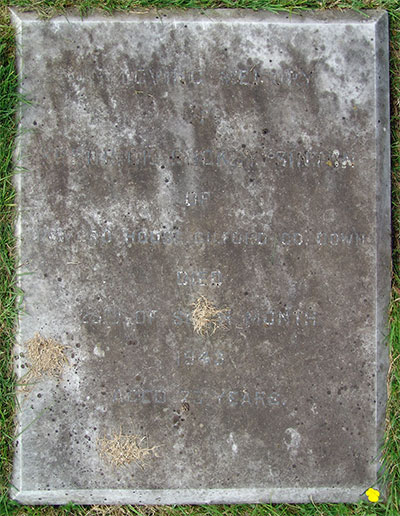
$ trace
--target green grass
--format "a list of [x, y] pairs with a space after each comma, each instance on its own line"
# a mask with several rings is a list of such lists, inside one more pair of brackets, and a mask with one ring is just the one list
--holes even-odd
[[[400, 0], [163, 0], [0, 0], [0, 401], [0, 516], [12, 515], [49, 516], [59, 515], [112, 516], [139, 515], [174, 516], [184, 515], [231, 516], [312, 516], [367, 516], [371, 515], [400, 516], [400, 508], [400, 244], [399, 240], [400, 232]], [[23, 507], [8, 499], [9, 480], [12, 464], [13, 419], [15, 404], [13, 395], [15, 384], [11, 363], [14, 325], [18, 309], [19, 293], [16, 287], [15, 240], [13, 234], [13, 222], [15, 213], [14, 192], [12, 184], [12, 162], [13, 143], [17, 130], [16, 111], [19, 100], [17, 93], [17, 79], [14, 57], [14, 37], [7, 13], [7, 6], [18, 6], [38, 12], [44, 18], [74, 6], [84, 15], [89, 13], [91, 9], [100, 8], [109, 12], [129, 10], [138, 7], [216, 8], [221, 7], [295, 11], [318, 8], [351, 8], [357, 10], [368, 8], [383, 8], [389, 11], [391, 31], [391, 94], [392, 136], [393, 262], [393, 284], [389, 344], [391, 355], [391, 368], [389, 378], [390, 396], [387, 411], [387, 426], [384, 453], [388, 486], [388, 500], [384, 503], [332, 504], [274, 505], [199, 506], [153, 507], [85, 507], [74, 505], [63, 507]]]
[[14, 388], [14, 381], [11, 364], [13, 340], [13, 329], [17, 311], [17, 302], [18, 292], [15, 284], [16, 274], [14, 258], [15, 242], [13, 234], [14, 200], [14, 191], [12, 185], [12, 155], [14, 138], [17, 130], [15, 112], [18, 99], [17, 94], [17, 78], [14, 63], [14, 35], [9, 26], [7, 17], [3, 8], [0, 14], [0, 162], [0, 337], [0, 397], [1, 401], [0, 412], [0, 456], [1, 464], [0, 497], [0, 507], [5, 509], [0, 514], [6, 514], [13, 504], [7, 502], [7, 487], [9, 474], [11, 469], [10, 448], [13, 431], [14, 398], [12, 393]]

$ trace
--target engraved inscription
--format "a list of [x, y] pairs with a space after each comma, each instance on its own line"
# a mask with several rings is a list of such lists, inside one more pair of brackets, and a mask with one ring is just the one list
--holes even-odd
[[319, 232], [316, 237], [317, 244], [323, 246], [336, 246], [341, 245], [350, 246], [352, 245], [357, 246], [365, 244], [366, 236], [362, 234], [354, 233], [333, 233]]
[[210, 197], [210, 192], [187, 192], [185, 198], [185, 204], [187, 207], [191, 207], [200, 205], [203, 206], [209, 201]]
[[255, 230], [243, 231], [237, 231], [230, 229], [220, 232], [200, 231], [190, 232], [178, 229], [170, 231], [166, 230], [146, 229], [124, 230], [110, 228], [105, 230], [93, 229], [88, 232], [67, 230], [60, 228], [39, 230], [34, 236], [35, 241], [49, 240], [58, 243], [67, 243], [75, 240], [96, 245], [106, 245], [125, 244], [128, 248], [134, 245], [192, 245], [196, 246], [211, 245], [216, 245], [220, 246], [232, 244], [236, 246], [269, 247], [273, 248], [277, 246], [288, 247], [296, 247], [312, 245], [321, 246], [339, 246], [349, 248], [357, 248], [368, 244], [370, 238], [368, 234], [336, 230], [330, 231], [319, 231], [315, 233], [304, 233], [297, 231], [286, 231], [275, 234], [272, 229], [270, 233]]
[[[237, 312], [230, 310], [225, 310], [217, 315], [219, 329], [223, 332], [249, 329], [253, 327], [257, 327], [266, 329], [278, 326], [282, 329], [286, 328], [289, 330], [294, 327], [303, 328], [315, 328], [318, 324], [318, 313], [313, 309], [306, 310], [299, 308], [285, 308], [273, 308], [266, 310], [255, 309], [251, 311]], [[192, 334], [193, 330], [192, 311], [180, 308], [168, 313], [164, 313], [157, 309], [151, 309], [133, 310], [125, 313], [114, 307], [106, 305], [83, 313], [80, 317], [80, 321], [86, 325], [104, 325], [108, 328], [117, 325], [121, 325], [132, 331], [141, 326], [153, 327], [159, 320], [173, 327], [187, 328]]]
[[196, 69], [178, 69], [170, 67], [147, 68], [140, 68], [130, 69], [126, 66], [119, 69], [116, 74], [116, 78], [121, 85], [132, 87], [177, 86], [181, 85], [198, 86], [208, 83], [220, 83], [225, 85], [250, 86], [248, 87], [261, 86], [265, 83], [276, 86], [290, 86], [297, 83], [308, 85], [312, 78], [312, 74], [298, 67], [285, 69], [265, 68], [259, 63], [253, 64], [247, 68], [210, 70], [202, 68], [200, 63]]
[[263, 391], [256, 391], [250, 394], [247, 390], [233, 390], [231, 391], [222, 391], [218, 396], [218, 403], [221, 404], [225, 402], [233, 407], [242, 406], [252, 406], [261, 407], [272, 406], [285, 405], [285, 402], [280, 403], [279, 399], [279, 395], [275, 393], [268, 395]]
[[132, 310], [129, 315], [123, 316], [120, 310], [112, 306], [106, 304], [105, 306], [94, 309], [82, 314], [80, 319], [83, 324], [88, 325], [98, 325], [103, 324], [109, 328], [112, 326], [124, 323], [126, 327], [137, 326], [153, 326], [156, 322], [158, 311], [153, 309], [147, 310]]
[[224, 356], [223, 352], [219, 351], [214, 351], [210, 352], [206, 350], [194, 350], [190, 349], [182, 352], [177, 352], [176, 357], [176, 361], [178, 366], [188, 366], [201, 365], [205, 366], [209, 365], [214, 366], [221, 366], [224, 362]]
[[[265, 169], [266, 164], [270, 169], [285, 169], [291, 171], [328, 172], [350, 170], [356, 166], [355, 158], [344, 149], [324, 149], [297, 147], [293, 147], [289, 150], [280, 148], [250, 147], [243, 148], [231, 147], [171, 149], [167, 152], [163, 151], [158, 147], [150, 145], [138, 147], [126, 142], [125, 146], [109, 148], [98, 148], [84, 145], [71, 149], [67, 155], [63, 154], [57, 150], [53, 150], [53, 157], [60, 166], [65, 162], [71, 162], [73, 166], [92, 167], [109, 167], [118, 165], [127, 169], [148, 167], [149, 171], [166, 169], [169, 163], [199, 167], [218, 167], [241, 168], [246, 170], [258, 167]], [[44, 150], [40, 150], [44, 159], [48, 157]]]
[[195, 69], [178, 69], [167, 67], [130, 69], [126, 67], [120, 68], [116, 75], [116, 79], [120, 85], [131, 87], [153, 87], [158, 85], [175, 87], [180, 85], [199, 86], [205, 83], [221, 83], [222, 85], [255, 86], [261, 86], [265, 83], [277, 86], [289, 86], [295, 83], [303, 83], [308, 85], [312, 79], [312, 75], [299, 68], [283, 69], [268, 69], [264, 68], [259, 64], [254, 64], [248, 68], [213, 70], [206, 70], [201, 67], [199, 62], [199, 67]]
[[113, 394], [112, 398], [113, 402], [120, 401], [131, 403], [139, 403], [144, 405], [153, 404], [165, 404], [167, 400], [167, 395], [165, 390], [161, 390], [143, 389], [138, 388], [136, 389], [126, 389], [125, 391], [121, 391], [121, 389], [116, 389]]
[[184, 271], [177, 271], [177, 285], [182, 286], [221, 286], [222, 282], [222, 276], [221, 271], [216, 270], [209, 273], [206, 271], [194, 271], [190, 272]]
[[263, 312], [253, 311], [255, 312], [246, 312], [244, 320], [245, 327], [258, 326], [268, 327], [277, 326], [286, 326], [293, 325], [303, 327], [312, 326], [316, 326], [317, 316], [316, 312], [307, 312], [299, 310], [292, 310], [287, 309], [283, 310], [271, 310]]
[[136, 388], [115, 389], [112, 394], [112, 399], [113, 403], [128, 403], [146, 405], [164, 405], [168, 403], [211, 406], [214, 405], [240, 409], [254, 409], [263, 410], [272, 409], [286, 405], [286, 401], [275, 391], [269, 393], [265, 391], [248, 388], [236, 388], [217, 391], [201, 388], [193, 388], [187, 389], [177, 388], [170, 389], [166, 388], [150, 389], [135, 387]]

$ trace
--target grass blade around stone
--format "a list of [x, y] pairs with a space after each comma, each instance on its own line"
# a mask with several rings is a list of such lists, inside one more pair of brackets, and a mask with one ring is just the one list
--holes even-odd
[[16, 286], [15, 240], [13, 231], [15, 196], [12, 181], [13, 170], [12, 165], [12, 157], [17, 129], [16, 114], [19, 97], [17, 91], [18, 83], [14, 59], [14, 33], [9, 24], [8, 13], [6, 7], [0, 7], [0, 397], [1, 401], [0, 420], [0, 460], [1, 464], [0, 481], [0, 514], [12, 514], [18, 505], [8, 500], [8, 488], [12, 465], [12, 446], [14, 430], [15, 390], [15, 380], [13, 372], [12, 355], [14, 336], [14, 328], [18, 310], [19, 300], [19, 292]]

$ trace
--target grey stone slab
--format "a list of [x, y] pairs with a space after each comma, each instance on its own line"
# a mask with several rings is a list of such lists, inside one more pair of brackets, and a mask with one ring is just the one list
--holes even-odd
[[[32, 102], [22, 109], [16, 162], [24, 171], [16, 176], [19, 212], [17, 228], [24, 307], [19, 323], [16, 368], [22, 379], [31, 366], [27, 357], [27, 341], [37, 333], [65, 345], [69, 362], [58, 379], [45, 374], [20, 395], [19, 434], [15, 458], [13, 498], [24, 503], [204, 503], [357, 501], [377, 479], [386, 393], [387, 350], [384, 343], [390, 283], [390, 190], [388, 83], [388, 32], [386, 12], [368, 11], [368, 16], [347, 12], [312, 13], [302, 16], [226, 10], [222, 11], [150, 12], [111, 17], [96, 15], [83, 20], [73, 14], [46, 22], [13, 10], [18, 43], [21, 89]], [[158, 446], [142, 467], [135, 462], [114, 469], [99, 452], [99, 440], [117, 434], [146, 436], [148, 447]], [[214, 334], [196, 335], [192, 322], [193, 303], [205, 298], [221, 311]]]

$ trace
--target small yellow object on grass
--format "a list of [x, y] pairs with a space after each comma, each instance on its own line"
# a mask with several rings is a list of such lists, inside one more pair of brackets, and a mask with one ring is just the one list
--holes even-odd
[[372, 502], [377, 502], [379, 501], [380, 493], [379, 491], [372, 488], [369, 488], [365, 493], [368, 498], [369, 501]]

